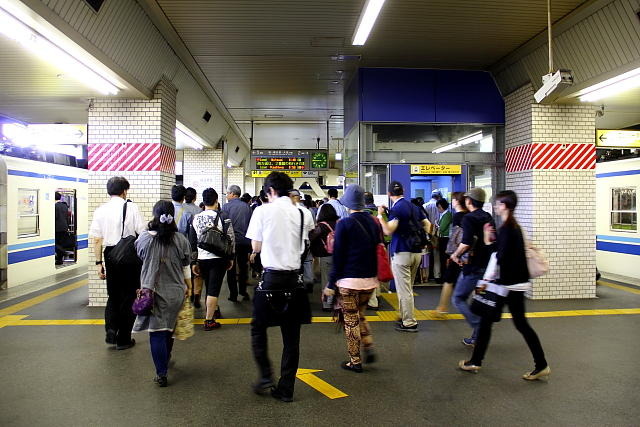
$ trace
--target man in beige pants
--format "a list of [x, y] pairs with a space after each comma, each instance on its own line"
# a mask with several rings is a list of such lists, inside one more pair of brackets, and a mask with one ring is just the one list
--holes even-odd
[[387, 222], [383, 216], [385, 209], [384, 205], [378, 208], [378, 218], [385, 234], [393, 236], [389, 247], [392, 259], [392, 268], [399, 304], [399, 309], [402, 320], [395, 329], [402, 332], [418, 332], [417, 321], [414, 315], [414, 307], [413, 286], [417, 270], [420, 263], [423, 246], [417, 231], [422, 227], [425, 231], [429, 229], [430, 224], [422, 210], [404, 198], [404, 189], [400, 182], [394, 181], [389, 184], [388, 193], [392, 203]]

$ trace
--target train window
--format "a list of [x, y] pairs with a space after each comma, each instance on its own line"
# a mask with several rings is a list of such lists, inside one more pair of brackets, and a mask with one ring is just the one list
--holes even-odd
[[39, 207], [38, 200], [39, 190], [35, 189], [30, 189], [18, 188], [18, 237], [21, 238], [37, 236], [39, 235]]
[[620, 188], [612, 188], [611, 221], [611, 230], [628, 231], [636, 231], [637, 227], [636, 188], [630, 187], [622, 187]]

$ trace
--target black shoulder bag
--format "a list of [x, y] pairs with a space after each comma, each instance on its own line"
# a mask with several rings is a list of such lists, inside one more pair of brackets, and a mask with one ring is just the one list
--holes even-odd
[[124, 203], [121, 238], [109, 253], [110, 262], [119, 266], [140, 266], [142, 263], [137, 254], [135, 247], [135, 242], [137, 238], [137, 235], [133, 235], [124, 237], [124, 232], [126, 215], [128, 200]]
[[224, 221], [222, 229], [217, 227], [221, 216], [221, 211], [216, 211], [217, 214], [213, 226], [204, 230], [198, 239], [197, 247], [225, 259], [232, 259], [234, 256], [234, 246], [230, 236], [228, 235], [224, 226]]
[[417, 220], [415, 216], [416, 207], [410, 202], [405, 201], [410, 204], [411, 210], [411, 215], [409, 219], [409, 231], [406, 237], [407, 243], [409, 247], [412, 251], [420, 252], [428, 245], [429, 241], [427, 234], [421, 224]]

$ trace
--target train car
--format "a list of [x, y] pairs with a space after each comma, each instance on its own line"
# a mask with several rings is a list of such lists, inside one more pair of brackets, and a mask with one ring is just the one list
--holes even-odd
[[[0, 156], [0, 245], [0, 271], [1, 279], [0, 288], [12, 287], [47, 277], [73, 267], [87, 267], [88, 258], [88, 171], [84, 169], [8, 156]], [[55, 231], [56, 211], [59, 218], [63, 218], [67, 232]], [[62, 206], [55, 205], [62, 202]]]
[[596, 242], [597, 254], [597, 267], [603, 273], [610, 273], [640, 279], [640, 235], [637, 223], [637, 196], [640, 185], [640, 158], [636, 158], [608, 162], [598, 163], [596, 167], [596, 220], [597, 238]]

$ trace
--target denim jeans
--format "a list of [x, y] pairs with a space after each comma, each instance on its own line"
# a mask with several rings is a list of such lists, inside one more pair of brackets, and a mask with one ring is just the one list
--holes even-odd
[[150, 344], [152, 356], [156, 369], [157, 376], [167, 376], [168, 368], [168, 364], [171, 357], [171, 353], [173, 345], [172, 331], [159, 331], [155, 332], [150, 332]]
[[455, 286], [453, 295], [452, 302], [458, 310], [464, 316], [466, 320], [473, 329], [471, 339], [475, 341], [477, 338], [481, 318], [471, 312], [468, 302], [469, 296], [474, 290], [479, 279], [482, 279], [483, 272], [481, 271], [466, 274], [462, 273], [459, 276]]

